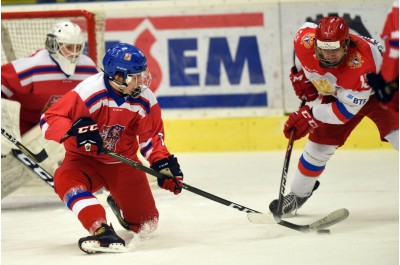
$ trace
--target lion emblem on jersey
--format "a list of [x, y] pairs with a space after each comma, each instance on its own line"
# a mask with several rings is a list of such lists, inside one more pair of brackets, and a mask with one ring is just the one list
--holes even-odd
[[359, 68], [363, 65], [364, 61], [363, 62], [362, 57], [360, 53], [359, 52], [355, 52], [350, 54], [349, 54], [348, 58], [346, 62], [346, 63], [349, 67], [353, 69], [358, 68]]
[[309, 49], [313, 47], [314, 46], [314, 42], [315, 34], [311, 33], [308, 33], [304, 35], [301, 41], [301, 43], [305, 48]]
[[117, 124], [117, 125], [110, 126], [104, 125], [101, 134], [101, 136], [104, 142], [103, 146], [108, 149], [114, 151], [117, 143], [121, 134], [125, 128], [126, 127]]

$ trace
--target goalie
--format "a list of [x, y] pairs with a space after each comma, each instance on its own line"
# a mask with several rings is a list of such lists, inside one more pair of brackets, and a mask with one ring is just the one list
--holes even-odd
[[[52, 174], [60, 161], [63, 159], [64, 150], [56, 145], [47, 143], [42, 138], [40, 129], [37, 125], [43, 112], [52, 105], [63, 95], [72, 89], [80, 82], [86, 78], [98, 72], [95, 63], [87, 56], [82, 53], [85, 43], [85, 38], [79, 26], [67, 21], [62, 21], [55, 24], [51, 32], [47, 34], [45, 42], [45, 49], [41, 49], [26, 57], [17, 59], [5, 64], [1, 68], [2, 100], [2, 127], [33, 151], [44, 147], [51, 155], [40, 165]], [[32, 178], [34, 173], [20, 163], [10, 152], [14, 146], [2, 136], [2, 199]]]

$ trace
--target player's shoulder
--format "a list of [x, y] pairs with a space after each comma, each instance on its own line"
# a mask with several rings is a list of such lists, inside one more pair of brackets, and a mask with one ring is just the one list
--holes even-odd
[[354, 69], [359, 69], [368, 72], [372, 71], [373, 72], [379, 71], [382, 63], [382, 59], [381, 52], [382, 46], [376, 40], [369, 38], [352, 34], [350, 34], [351, 41], [346, 63], [349, 68]]
[[309, 22], [306, 22], [300, 27], [296, 33], [294, 40], [294, 45], [296, 50], [303, 50], [305, 51], [314, 49], [315, 34], [317, 25], [313, 23]]
[[42, 50], [38, 50], [35, 52], [26, 57], [19, 58], [11, 62], [11, 63], [14, 67], [17, 73], [28, 69], [35, 68], [48, 65], [53, 65], [55, 64], [51, 59], [49, 54], [47, 50], [43, 49]]
[[363, 36], [359, 36], [354, 34], [350, 34], [350, 39], [352, 43], [356, 44], [356, 46], [360, 49], [375, 50], [379, 51], [379, 52], [383, 50], [383, 47], [380, 42], [372, 38], [367, 37]]
[[105, 92], [106, 90], [104, 83], [104, 73], [98, 73], [96, 74], [91, 76], [85, 79], [76, 86], [73, 90], [75, 92], [84, 100], [92, 96], [93, 95], [97, 95], [101, 93], [101, 92]]

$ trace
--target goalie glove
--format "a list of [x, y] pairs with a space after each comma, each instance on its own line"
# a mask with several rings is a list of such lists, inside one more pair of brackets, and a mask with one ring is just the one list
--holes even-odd
[[318, 98], [319, 94], [317, 90], [312, 83], [312, 82], [307, 79], [305, 75], [303, 70], [297, 71], [296, 65], [291, 68], [290, 79], [296, 95], [301, 100], [305, 99], [307, 102], [312, 101], [313, 101]]
[[173, 156], [175, 155], [171, 155], [167, 158], [165, 158], [158, 161], [154, 162], [151, 168], [165, 175], [165, 177], [157, 179], [159, 187], [170, 191], [177, 195], [181, 192], [183, 184], [183, 174], [181, 170], [177, 158]]
[[97, 151], [97, 154], [100, 154], [103, 146], [103, 140], [99, 132], [97, 124], [94, 120], [89, 117], [81, 117], [75, 121], [72, 125], [71, 129], [67, 133], [68, 135], [76, 137], [77, 147], [78, 149], [83, 146], [85, 147], [85, 151], [92, 152]]
[[289, 117], [284, 126], [284, 130], [283, 130], [285, 137], [289, 139], [291, 134], [291, 131], [294, 130], [293, 135], [293, 140], [298, 140], [305, 136], [309, 133], [313, 132], [314, 129], [318, 127], [318, 123], [321, 123], [314, 119], [309, 106], [305, 105], [297, 111], [289, 115]]

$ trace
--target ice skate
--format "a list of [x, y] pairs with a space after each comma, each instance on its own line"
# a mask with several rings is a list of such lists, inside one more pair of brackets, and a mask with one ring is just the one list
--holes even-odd
[[94, 235], [86, 237], [80, 239], [78, 243], [81, 250], [89, 254], [100, 253], [117, 253], [124, 252], [128, 249], [125, 248], [125, 241], [116, 234], [112, 226], [107, 224], [103, 224], [100, 228], [95, 231]]
[[131, 230], [129, 226], [129, 223], [122, 217], [119, 206], [117, 204], [110, 194], [107, 198], [107, 202], [111, 208], [113, 212], [116, 216], [118, 220], [118, 221], [123, 228], [129, 231]]
[[[297, 196], [292, 192], [284, 196], [283, 201], [282, 213], [280, 214], [288, 216], [295, 215], [297, 214], [297, 210], [301, 208], [306, 201], [311, 197], [313, 193], [319, 186], [319, 181], [316, 181], [312, 192], [309, 196], [305, 197], [299, 197]], [[278, 200], [276, 199], [270, 203], [269, 208], [272, 213], [276, 213], [277, 212], [278, 204]]]

